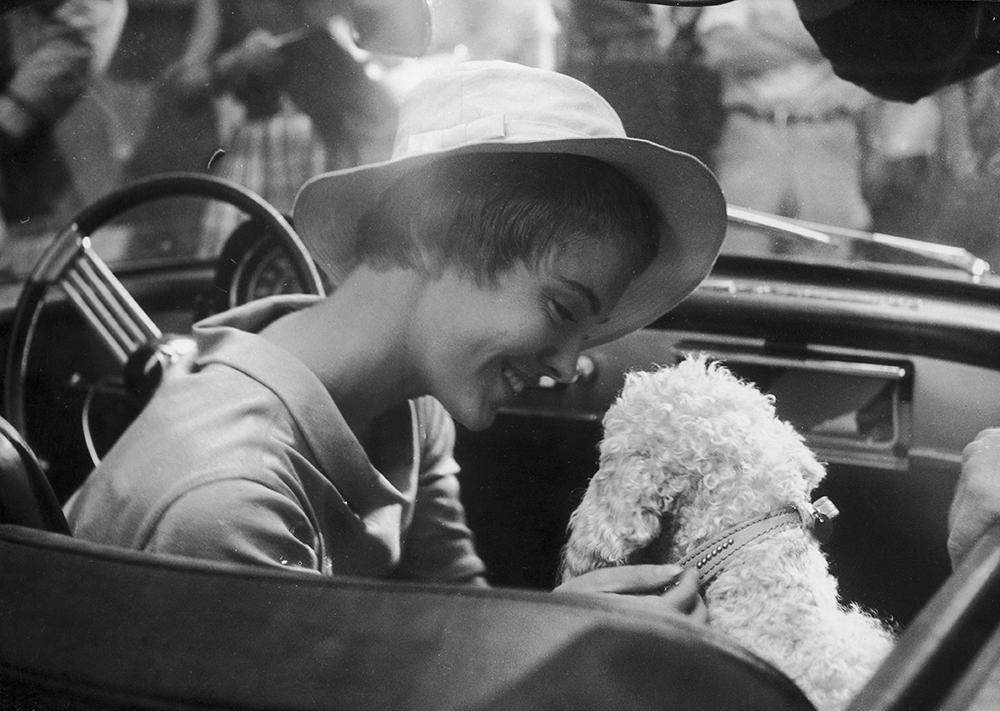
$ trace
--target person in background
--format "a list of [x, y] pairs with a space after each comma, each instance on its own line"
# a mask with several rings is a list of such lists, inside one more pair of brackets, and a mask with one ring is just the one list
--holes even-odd
[[397, 61], [388, 68], [384, 79], [397, 100], [401, 100], [424, 79], [457, 63], [472, 60], [498, 59], [550, 70], [558, 69], [557, 41], [562, 35], [562, 28], [550, 0], [435, 0], [432, 7], [432, 41], [425, 56]]
[[695, 29], [704, 7], [672, 7], [605, 0], [559, 0], [557, 5], [565, 36], [561, 70], [586, 82], [607, 99], [621, 116], [628, 135], [647, 139], [691, 153], [711, 167], [722, 126], [722, 112], [720, 102], [720, 79], [717, 72], [705, 65], [703, 49]]
[[[729, 203], [781, 215], [857, 229], [868, 229], [871, 217], [861, 189], [862, 152], [858, 121], [863, 108], [872, 100], [866, 91], [836, 77], [799, 20], [793, 0], [755, 0], [705, 8], [696, 27], [705, 53], [705, 62], [722, 74], [722, 103], [726, 117], [714, 164]], [[748, 235], [741, 240], [729, 240], [733, 249], [757, 254], [794, 248], [790, 243], [756, 244], [761, 235]]]
[[933, 216], [935, 186], [939, 173], [942, 126], [942, 112], [938, 97], [929, 96], [913, 104], [880, 100], [871, 107], [865, 138], [864, 177], [864, 194], [872, 214], [871, 231], [920, 239], [926, 237], [926, 230]]
[[944, 244], [960, 247], [985, 260], [996, 270], [1000, 265], [1000, 238], [997, 226], [1000, 220], [1000, 140], [1000, 68], [992, 68], [973, 77], [944, 86], [933, 96], [941, 105], [942, 119], [940, 169], [933, 202], [935, 210], [934, 219], [919, 237]]
[[[198, 353], [191, 370], [170, 377], [67, 504], [67, 517], [78, 538], [153, 552], [313, 572], [482, 584], [486, 571], [475, 551], [460, 500], [454, 422], [480, 431], [541, 376], [569, 382], [575, 375], [579, 352], [646, 326], [687, 296], [712, 268], [726, 230], [725, 200], [712, 174], [695, 158], [640, 139], [627, 138], [617, 115], [595, 91], [568, 76], [515, 63], [467, 61], [429, 78], [403, 101], [392, 159], [318, 175], [296, 197], [292, 215], [300, 237], [336, 287], [327, 297], [279, 296], [253, 302], [195, 325]], [[632, 566], [593, 572], [565, 585], [563, 592], [622, 593], [665, 612], [703, 612], [693, 571], [682, 574], [678, 566]]]
[[[395, 102], [369, 71], [369, 57], [353, 44], [349, 4], [342, 0], [200, 0], [197, 18], [184, 58], [168, 71], [167, 82], [179, 101], [196, 102], [199, 97], [215, 97], [219, 121], [220, 148], [207, 164], [210, 172], [248, 187], [284, 213], [290, 211], [295, 192], [306, 179], [319, 172], [388, 158], [395, 121]], [[240, 211], [215, 201], [208, 206], [203, 220], [201, 253], [212, 256], [242, 218]]]
[[593, 68], [615, 62], [633, 60], [645, 61], [659, 57], [666, 46], [668, 39], [662, 36], [660, 17], [667, 11], [663, 8], [642, 3], [618, 2], [614, 0], [555, 0], [555, 9], [564, 29], [564, 51], [561, 57], [561, 70], [590, 84]]
[[995, 198], [1000, 188], [1000, 100], [998, 92], [1000, 69], [994, 68], [967, 79], [951, 83], [912, 103], [880, 100], [869, 143], [869, 153], [866, 163], [866, 195], [873, 211], [873, 230], [962, 248], [995, 266], [1000, 263], [1000, 246], [996, 226], [1000, 220], [1000, 208]]
[[28, 224], [31, 220], [66, 220], [79, 206], [70, 169], [55, 136], [55, 127], [77, 103], [92, 78], [106, 67], [119, 39], [126, 9], [122, 0], [66, 0], [62, 2], [38, 2], [13, 9], [0, 15], [0, 183], [0, 269], [11, 269], [10, 255], [5, 247], [8, 224]]

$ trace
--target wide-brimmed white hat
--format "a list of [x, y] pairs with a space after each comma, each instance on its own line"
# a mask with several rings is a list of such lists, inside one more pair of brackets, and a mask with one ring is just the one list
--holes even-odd
[[563, 74], [501, 61], [463, 62], [424, 81], [402, 101], [392, 158], [388, 161], [325, 173], [308, 180], [298, 193], [293, 208], [293, 223], [317, 263], [336, 285], [357, 265], [358, 221], [375, 205], [383, 191], [408, 171], [453, 154], [512, 152], [555, 153], [588, 156], [614, 166], [647, 193], [668, 226], [661, 229], [658, 256], [633, 280], [605, 323], [589, 334], [588, 344], [602, 344], [651, 323], [691, 293], [713, 267], [726, 229], [726, 205], [718, 182], [704, 164], [694, 157], [645, 140], [626, 137], [621, 121], [611, 106], [586, 84]]

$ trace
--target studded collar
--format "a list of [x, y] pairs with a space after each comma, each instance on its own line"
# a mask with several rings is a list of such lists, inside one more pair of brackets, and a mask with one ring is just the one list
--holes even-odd
[[826, 497], [821, 497], [812, 503], [801, 508], [790, 504], [732, 526], [694, 550], [677, 563], [683, 567], [695, 567], [698, 571], [700, 588], [704, 591], [741, 549], [754, 542], [782, 530], [800, 527], [812, 532], [821, 542], [827, 540], [832, 528], [832, 522], [839, 512], [831, 500]]

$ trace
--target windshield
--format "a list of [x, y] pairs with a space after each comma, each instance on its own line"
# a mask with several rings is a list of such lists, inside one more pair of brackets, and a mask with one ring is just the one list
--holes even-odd
[[[397, 103], [422, 78], [450, 64], [472, 59], [505, 59], [564, 71], [591, 84], [617, 109], [629, 134], [693, 153], [716, 171], [731, 207], [725, 254], [748, 259], [832, 263], [863, 269], [933, 267], [977, 278], [1000, 268], [997, 188], [1000, 184], [1000, 73], [988, 70], [911, 101], [883, 99], [837, 76], [790, 0], [744, 0], [700, 6], [677, 6], [615, 0], [432, 0], [432, 33], [421, 58], [373, 50], [365, 40], [368, 5], [414, 7], [414, 0], [253, 0], [99, 0], [65, 5], [93, 6], [89, 19], [40, 8], [59, 3], [19, 3], [3, 15], [0, 70], [7, 84], [0, 106], [2, 240], [0, 280], [17, 281], [29, 273], [42, 249], [80, 208], [129, 183], [166, 171], [193, 171], [222, 176], [250, 187], [286, 214], [302, 181], [316, 173], [389, 157]], [[99, 253], [114, 266], [213, 260], [242, 218], [234, 209], [199, 199], [169, 199], [131, 210], [92, 236]], [[39, 38], [58, 38], [45, 49]]]

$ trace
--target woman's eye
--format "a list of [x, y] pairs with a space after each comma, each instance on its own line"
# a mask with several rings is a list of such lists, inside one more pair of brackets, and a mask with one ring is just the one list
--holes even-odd
[[578, 322], [572, 311], [563, 305], [556, 301], [550, 301], [550, 306], [559, 321], [575, 323]]

